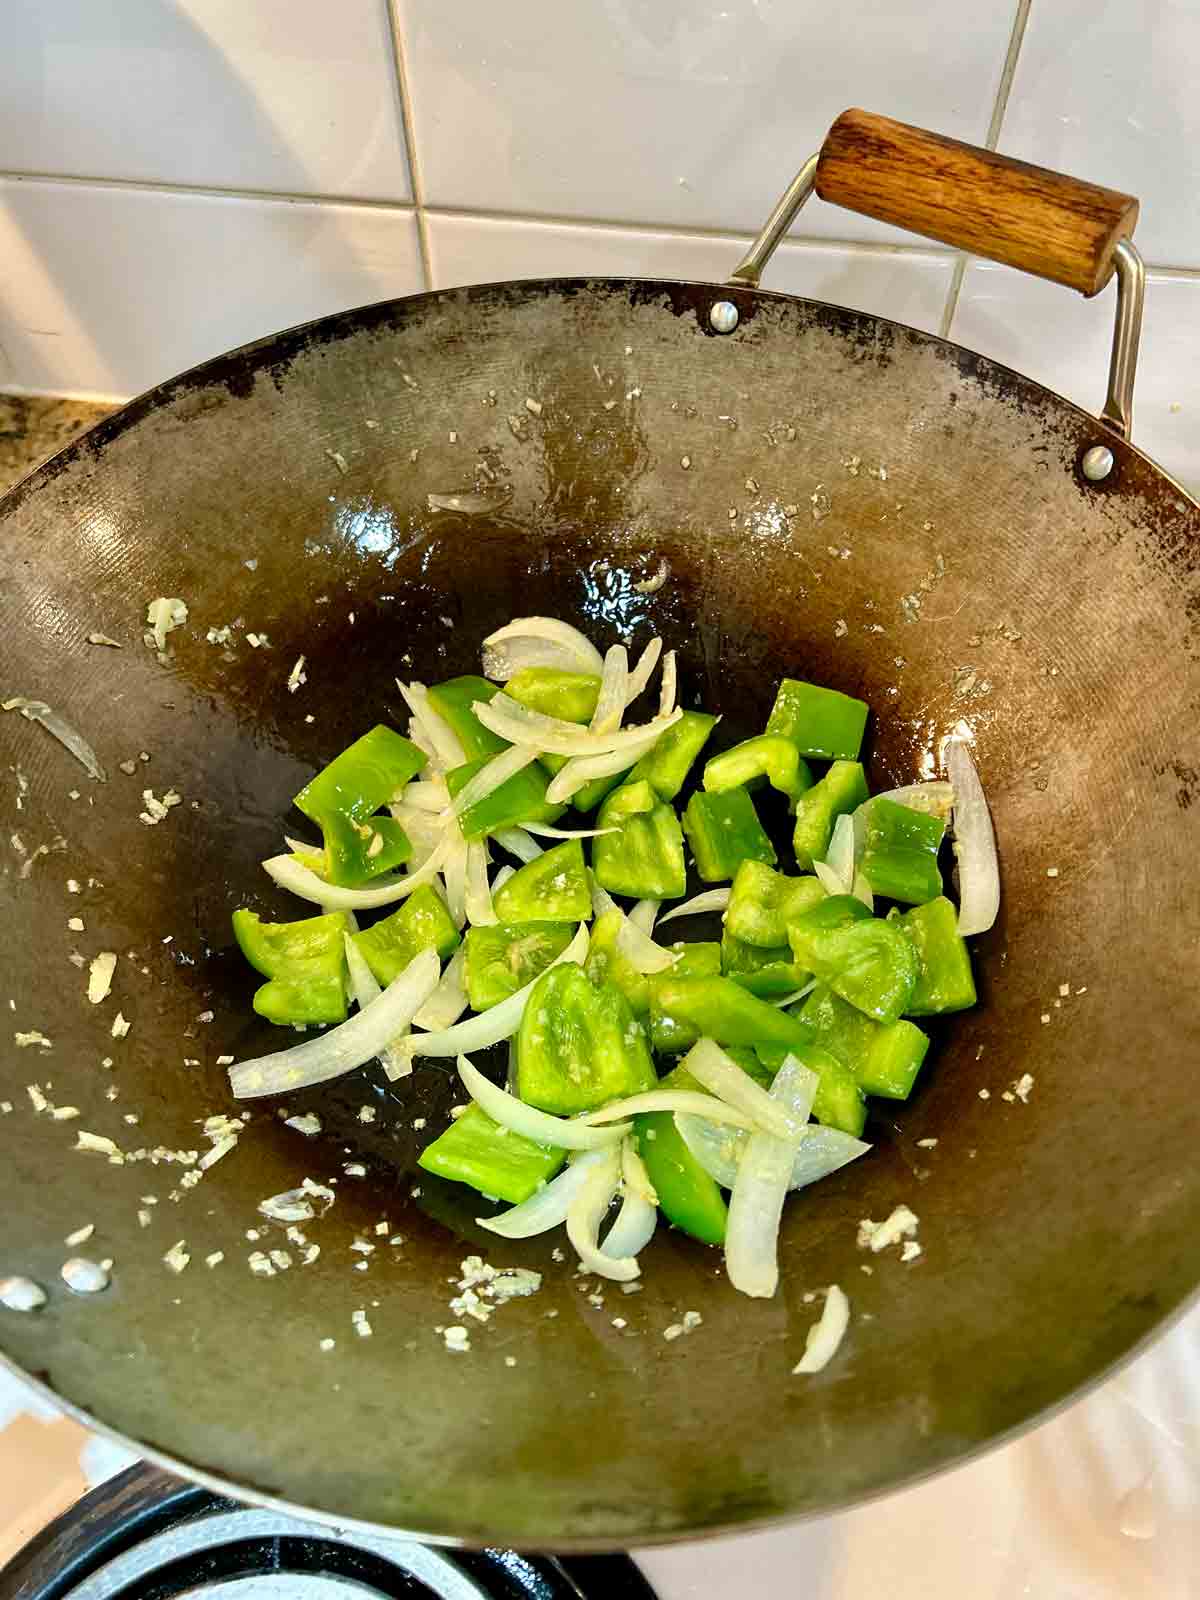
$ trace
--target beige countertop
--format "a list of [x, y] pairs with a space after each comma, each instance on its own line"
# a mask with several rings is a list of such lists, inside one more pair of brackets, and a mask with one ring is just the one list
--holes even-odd
[[43, 461], [64, 447], [81, 432], [97, 423], [114, 410], [115, 406], [55, 398], [15, 396], [0, 394], [0, 493], [5, 491]]

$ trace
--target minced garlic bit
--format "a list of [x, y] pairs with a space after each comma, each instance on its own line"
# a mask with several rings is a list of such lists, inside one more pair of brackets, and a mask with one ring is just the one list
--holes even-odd
[[337, 468], [340, 474], [344, 475], [348, 473], [349, 469], [345, 456], [340, 452], [331, 448], [326, 448], [324, 452], [333, 462]]
[[8, 1276], [0, 1280], [0, 1305], [7, 1309], [20, 1312], [31, 1312], [41, 1309], [46, 1303], [47, 1297], [45, 1291], [31, 1279], [21, 1276]]
[[41, 1113], [49, 1109], [49, 1102], [37, 1083], [27, 1085], [27, 1093], [35, 1112]]
[[671, 1342], [683, 1335], [684, 1330], [681, 1324], [671, 1324], [663, 1332], [663, 1336], [664, 1340]]
[[113, 1140], [107, 1137], [94, 1134], [85, 1130], [77, 1131], [75, 1150], [102, 1154], [112, 1157], [121, 1155], [120, 1150]]
[[163, 1262], [174, 1274], [181, 1274], [189, 1264], [191, 1258], [186, 1249], [186, 1240], [180, 1239], [163, 1256]]
[[300, 1114], [285, 1119], [284, 1125], [306, 1136], [316, 1136], [322, 1131], [322, 1123], [320, 1117], [315, 1113]]
[[682, 1325], [684, 1333], [689, 1333], [702, 1324], [703, 1318], [701, 1314], [695, 1311], [688, 1311], [684, 1313], [682, 1320]]
[[92, 631], [87, 636], [87, 642], [91, 644], [105, 646], [119, 649], [124, 647], [119, 641], [100, 631]]
[[83, 919], [79, 917], [70, 917], [67, 922], [68, 929], [73, 932], [85, 932], [85, 924]]
[[869, 1248], [873, 1253], [877, 1253], [906, 1237], [915, 1237], [920, 1219], [904, 1204], [897, 1206], [885, 1220], [879, 1223], [866, 1219], [860, 1222], [857, 1239], [859, 1249]]
[[185, 623], [188, 618], [188, 608], [185, 602], [178, 598], [159, 597], [149, 602], [146, 621], [152, 631], [145, 636], [146, 645], [161, 654], [165, 651], [167, 635]]
[[248, 1264], [252, 1273], [259, 1276], [270, 1277], [275, 1276], [275, 1269], [267, 1255], [260, 1251], [254, 1251], [248, 1257]]
[[1060, 873], [1060, 869], [1056, 866], [1051, 866], [1046, 869], [1046, 876], [1049, 878], [1057, 878]]
[[175, 790], [169, 789], [164, 793], [161, 800], [157, 799], [151, 789], [145, 789], [142, 794], [145, 809], [139, 813], [139, 819], [147, 826], [156, 826], [168, 815], [169, 810], [181, 804], [183, 799]]
[[152, 1213], [147, 1209], [143, 1208], [139, 1208], [136, 1214], [139, 1226], [143, 1228], [150, 1226], [152, 1219]]
[[110, 1034], [112, 1038], [123, 1038], [130, 1032], [131, 1023], [118, 1011], [111, 1025]]
[[930, 1137], [917, 1140], [916, 1143], [919, 1148], [926, 1149], [931, 1149], [936, 1148], [939, 1142], [936, 1137]]
[[117, 956], [115, 952], [107, 951], [97, 955], [90, 963], [87, 990], [87, 998], [91, 1004], [100, 1004], [111, 992], [112, 980], [117, 964]]
[[361, 1338], [370, 1338], [373, 1331], [365, 1310], [360, 1308], [351, 1313], [351, 1321], [357, 1335]]
[[306, 660], [305, 655], [301, 654], [297, 659], [287, 679], [287, 686], [289, 693], [295, 694], [300, 687], [307, 682], [307, 676], [304, 669]]
[[336, 1342], [333, 1338], [327, 1337], [319, 1340], [319, 1349], [323, 1352], [327, 1352], [331, 1351], [335, 1348]]
[[52, 1040], [38, 1030], [25, 1031], [27, 1032], [17, 1031], [14, 1035], [14, 1041], [17, 1048], [21, 1049], [36, 1046], [47, 1050], [53, 1048]]
[[108, 1287], [111, 1280], [108, 1267], [102, 1262], [98, 1263], [81, 1257], [75, 1257], [67, 1260], [60, 1269], [62, 1278], [71, 1291], [78, 1294], [89, 1294], [101, 1292]]
[[469, 1352], [471, 1347], [468, 1329], [462, 1326], [453, 1326], [443, 1329], [444, 1342], [447, 1350], [453, 1353], [464, 1353]]
[[906, 1263], [914, 1260], [921, 1256], [923, 1252], [920, 1244], [914, 1239], [909, 1239], [904, 1242], [901, 1252], [901, 1261]]
[[212, 1252], [205, 1257], [205, 1264], [209, 1269], [213, 1269], [225, 1259], [223, 1251], [218, 1250]]
[[52, 1118], [57, 1121], [73, 1120], [80, 1115], [79, 1108], [72, 1106], [54, 1106], [51, 1111]]
[[1024, 1103], [1027, 1103], [1035, 1081], [1032, 1075], [1026, 1072], [1012, 1086], [1014, 1095]]
[[368, 1105], [365, 1105], [360, 1108], [358, 1115], [358, 1119], [361, 1123], [366, 1124], [373, 1123], [376, 1119], [376, 1112], [375, 1108]]

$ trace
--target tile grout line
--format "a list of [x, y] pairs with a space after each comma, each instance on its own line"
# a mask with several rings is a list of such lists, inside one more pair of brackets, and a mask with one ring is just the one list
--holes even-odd
[[[985, 141], [985, 148], [990, 151], [996, 151], [1003, 124], [1028, 23], [1032, 0], [1018, 0], [1009, 42]], [[942, 338], [949, 339], [969, 259], [966, 251], [958, 255], [948, 292], [939, 331]]]
[[386, 0], [388, 23], [405, 140], [417, 227], [419, 251], [426, 290], [434, 289], [429, 233], [424, 203], [424, 192], [418, 155], [411, 97], [397, 0]]

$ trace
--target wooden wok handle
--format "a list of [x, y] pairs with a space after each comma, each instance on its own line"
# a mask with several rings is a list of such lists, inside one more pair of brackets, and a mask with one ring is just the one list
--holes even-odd
[[815, 191], [823, 200], [1081, 291], [1086, 297], [1096, 294], [1112, 276], [1116, 245], [1133, 234], [1140, 203], [1130, 196], [858, 109], [849, 109], [835, 121], [816, 160]]

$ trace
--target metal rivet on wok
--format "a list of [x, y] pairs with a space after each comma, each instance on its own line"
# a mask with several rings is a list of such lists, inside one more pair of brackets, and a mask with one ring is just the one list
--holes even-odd
[[735, 330], [739, 321], [739, 313], [737, 307], [731, 302], [722, 300], [714, 303], [709, 311], [709, 322], [713, 330], [719, 334], [727, 334]]
[[1097, 445], [1088, 449], [1084, 454], [1081, 461], [1081, 469], [1085, 478], [1091, 482], [1100, 482], [1109, 476], [1115, 464], [1115, 459], [1111, 449], [1103, 445]]

